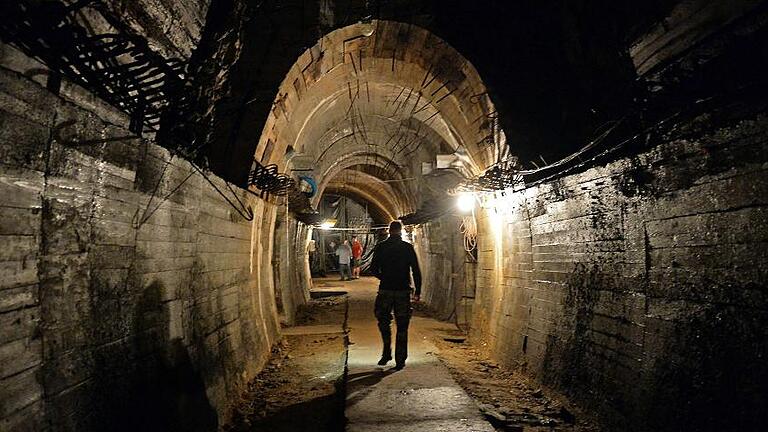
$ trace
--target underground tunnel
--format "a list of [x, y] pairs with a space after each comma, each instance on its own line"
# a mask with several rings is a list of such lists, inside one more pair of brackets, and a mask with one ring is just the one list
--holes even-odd
[[[538, 1], [372, 0], [16, 0], [0, 4], [0, 431], [759, 431], [768, 420], [768, 2], [760, 0]], [[382, 348], [384, 328], [391, 328], [395, 351]]]

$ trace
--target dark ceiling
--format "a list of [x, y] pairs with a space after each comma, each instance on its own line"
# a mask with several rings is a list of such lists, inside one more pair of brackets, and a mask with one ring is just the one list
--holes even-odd
[[431, 30], [449, 42], [472, 62], [487, 85], [496, 105], [513, 154], [519, 156], [528, 169], [532, 167], [527, 160], [541, 165], [543, 159], [550, 163], [571, 153], [596, 136], [604, 123], [618, 119], [632, 107], [635, 73], [626, 50], [637, 34], [664, 13], [670, 1], [575, 1], [549, 0], [527, 1], [451, 1], [429, 0], [428, 7], [432, 12]]

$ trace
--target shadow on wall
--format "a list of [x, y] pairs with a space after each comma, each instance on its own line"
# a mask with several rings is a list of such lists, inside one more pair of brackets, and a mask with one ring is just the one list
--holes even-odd
[[[92, 406], [97, 407], [95, 424], [103, 430], [128, 431], [215, 431], [219, 427], [217, 414], [207, 398], [205, 384], [199, 372], [194, 368], [187, 348], [178, 337], [168, 341], [169, 312], [161, 301], [162, 286], [156, 282], [143, 290], [134, 307], [131, 344], [125, 347], [127, 352], [111, 351], [109, 358], [97, 359], [96, 387]], [[126, 370], [106, 370], [124, 366]], [[127, 354], [125, 358], [113, 358], [123, 354]]]

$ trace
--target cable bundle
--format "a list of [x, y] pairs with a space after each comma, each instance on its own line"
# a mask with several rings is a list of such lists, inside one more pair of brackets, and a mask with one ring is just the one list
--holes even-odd
[[282, 196], [286, 195], [289, 189], [293, 189], [295, 185], [295, 181], [287, 175], [282, 173], [278, 173], [278, 169], [276, 165], [272, 164], [265, 166], [254, 160], [251, 171], [248, 177], [248, 185], [253, 186], [260, 190], [273, 195]]
[[[143, 125], [155, 131], [159, 128], [160, 118], [173, 95], [181, 91], [187, 81], [185, 75], [186, 63], [179, 59], [167, 59], [151, 48], [147, 39], [137, 34], [106, 7], [101, 0], [81, 0], [77, 2], [16, 0], [0, 2], [0, 37], [5, 42], [16, 46], [27, 54], [40, 60], [52, 70], [65, 76], [132, 116], [131, 131], [140, 133]], [[78, 21], [77, 14], [96, 12], [113, 28], [109, 33], [96, 34], [94, 30]], [[48, 88], [57, 92], [60, 82], [53, 73]]]
[[308, 196], [297, 188], [293, 187], [287, 191], [288, 208], [294, 215], [297, 220], [308, 225], [318, 224], [325, 218], [311, 206], [311, 202]]
[[466, 251], [469, 252], [473, 251], [476, 247], [477, 243], [477, 226], [474, 214], [463, 217], [463, 219], [460, 228], [462, 233], [464, 237], [464, 246]]
[[515, 159], [498, 162], [487, 170], [480, 176], [466, 181], [455, 188], [454, 193], [461, 192], [496, 191], [519, 186], [524, 181]]

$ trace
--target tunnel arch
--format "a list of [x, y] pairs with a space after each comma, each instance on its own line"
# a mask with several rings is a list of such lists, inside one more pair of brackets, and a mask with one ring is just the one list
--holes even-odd
[[322, 192], [323, 194], [329, 189], [339, 190], [348, 187], [352, 187], [365, 192], [365, 194], [375, 200], [374, 204], [385, 209], [390, 216], [390, 220], [396, 218], [409, 208], [407, 200], [402, 198], [401, 189], [398, 188], [396, 182], [392, 182], [369, 174], [351, 167], [340, 171], [325, 184]]
[[315, 203], [317, 203], [327, 187], [335, 181], [338, 181], [344, 172], [349, 170], [353, 167], [360, 166], [375, 167], [381, 169], [382, 173], [378, 175], [368, 175], [369, 185], [377, 185], [382, 192], [388, 195], [387, 200], [394, 204], [388, 209], [395, 217], [414, 205], [415, 198], [413, 194], [398, 185], [394, 187], [388, 183], [407, 178], [405, 174], [389, 159], [380, 155], [361, 152], [350, 154], [336, 162], [323, 173], [322, 180], [318, 186], [318, 192], [315, 198]]
[[380, 200], [370, 194], [370, 191], [356, 187], [355, 185], [347, 185], [341, 189], [341, 187], [331, 186], [326, 189], [325, 193], [334, 195], [343, 196], [356, 202], [362, 206], [366, 207], [375, 225], [381, 225], [387, 223], [396, 217], [394, 213], [390, 212], [386, 206], [386, 204], [382, 204]]
[[[301, 54], [283, 79], [255, 147], [253, 158], [265, 165], [276, 164], [281, 172], [293, 173], [294, 169], [312, 177], [319, 187], [310, 202], [316, 207], [325, 194], [341, 195], [366, 204], [381, 224], [431, 206], [428, 180], [422, 174], [436, 165], [438, 154], [454, 155], [463, 163], [459, 172], [466, 176], [477, 175], [507, 154], [506, 138], [497, 121], [496, 109], [483, 82], [474, 66], [447, 43], [427, 30], [411, 24], [391, 21], [373, 20], [349, 25], [322, 36], [316, 44]], [[296, 264], [302, 271], [300, 288], [308, 292], [312, 285], [309, 265]], [[308, 254], [298, 250], [291, 261], [308, 263]], [[310, 238], [312, 229], [302, 231], [302, 224], [295, 224], [295, 230]]]
[[[404, 23], [374, 20], [370, 23], [358, 23], [334, 31], [322, 37], [316, 45], [306, 50], [291, 68], [280, 87], [256, 148], [255, 157], [265, 163], [275, 163], [285, 169], [287, 161], [280, 156], [289, 145], [301, 153], [317, 156], [329, 147], [328, 134], [335, 126], [348, 124], [345, 129], [348, 138], [363, 138], [362, 147], [370, 147], [371, 152], [387, 157], [387, 143], [365, 141], [364, 123], [376, 124], [373, 135], [409, 135], [411, 140], [424, 140], [441, 149], [464, 149], [469, 156], [469, 170], [477, 174], [497, 159], [505, 143], [489, 143], [489, 123], [496, 110], [475, 68], [448, 44], [423, 28]], [[422, 137], [416, 137], [396, 123], [404, 121], [429, 122]], [[382, 119], [400, 129], [395, 132], [381, 125]], [[328, 172], [314, 172], [321, 185]], [[393, 161], [402, 165], [402, 159]]]
[[374, 204], [386, 209], [388, 214], [395, 218], [400, 215], [407, 209], [405, 201], [401, 199], [397, 189], [392, 185], [397, 183], [381, 179], [362, 171], [349, 168], [341, 171], [328, 182], [324, 188], [323, 193], [330, 189], [336, 190], [343, 189], [347, 187], [353, 187], [363, 192], [368, 196], [375, 200]]

